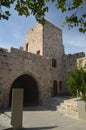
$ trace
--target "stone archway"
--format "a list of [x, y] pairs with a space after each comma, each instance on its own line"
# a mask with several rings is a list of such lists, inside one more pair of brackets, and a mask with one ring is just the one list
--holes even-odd
[[24, 90], [23, 105], [25, 107], [38, 105], [39, 103], [39, 95], [38, 86], [36, 81], [32, 76], [25, 74], [20, 76], [19, 76], [13, 83], [10, 90], [9, 103], [10, 107], [11, 106], [12, 94], [12, 89], [15, 88], [23, 88]]

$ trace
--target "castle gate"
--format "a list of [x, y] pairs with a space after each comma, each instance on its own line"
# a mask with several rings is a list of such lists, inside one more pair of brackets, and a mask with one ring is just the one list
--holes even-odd
[[38, 86], [36, 81], [32, 76], [25, 74], [20, 76], [13, 82], [13, 83], [10, 89], [9, 101], [9, 105], [11, 106], [12, 94], [12, 89], [15, 88], [23, 88], [24, 90], [23, 105], [25, 107], [38, 105], [39, 103], [39, 95]]

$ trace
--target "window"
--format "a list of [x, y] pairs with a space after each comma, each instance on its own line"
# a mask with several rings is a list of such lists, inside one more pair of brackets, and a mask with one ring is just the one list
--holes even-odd
[[28, 53], [28, 43], [26, 43], [26, 50]]
[[62, 91], [62, 81], [59, 81], [59, 90]]
[[39, 51], [38, 49], [37, 54], [40, 55], [40, 50]]
[[52, 59], [52, 67], [57, 67], [57, 63], [56, 59]]

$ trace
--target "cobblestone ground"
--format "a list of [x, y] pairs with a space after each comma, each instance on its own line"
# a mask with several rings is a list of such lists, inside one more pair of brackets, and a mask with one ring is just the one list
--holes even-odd
[[[55, 111], [51, 111], [46, 109], [46, 108], [38, 106], [38, 107], [31, 108], [31, 107], [27, 109], [24, 110], [23, 115], [23, 126], [25, 129], [26, 130], [86, 130], [86, 122], [84, 121], [74, 119], [70, 117], [64, 116]], [[0, 130], [1, 130], [12, 127], [10, 124], [10, 118], [8, 116], [12, 115], [11, 114], [10, 112], [6, 112], [5, 114], [9, 115], [7, 116], [3, 114], [0, 114]]]

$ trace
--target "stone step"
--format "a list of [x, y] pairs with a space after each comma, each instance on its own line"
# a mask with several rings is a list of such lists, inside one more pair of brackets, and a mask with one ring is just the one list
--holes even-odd
[[60, 104], [64, 102], [65, 99], [68, 99], [64, 97], [60, 98], [62, 97], [51, 97], [53, 98], [49, 98], [47, 99], [45, 104], [48, 109], [59, 111], [57, 110], [60, 108]]
[[54, 104], [57, 103], [63, 102], [65, 99], [66, 98], [50, 98], [46, 100], [46, 103], [50, 103], [53, 102]]
[[76, 118], [78, 118], [78, 114], [77, 111], [78, 111], [77, 108], [78, 110], [77, 105], [77, 99], [75, 98], [71, 99], [71, 98], [66, 99], [68, 98], [60, 98], [56, 97], [58, 98], [50, 98], [46, 100], [46, 104], [45, 104], [48, 109], [57, 111], [61, 113], [62, 114], [70, 116]]
[[46, 107], [47, 109], [57, 111], [58, 108], [56, 108], [58, 107], [53, 105], [47, 104]]
[[59, 109], [58, 107], [58, 112], [63, 113], [67, 113], [67, 108], [66, 104], [62, 103], [61, 102]]
[[55, 106], [60, 104], [60, 102], [52, 101], [47, 101], [46, 104], [48, 104], [55, 105]]
[[[76, 102], [77, 104], [77, 98], [73, 98], [73, 99], [64, 100], [64, 104], [68, 105], [72, 104]], [[79, 98], [78, 97], [78, 99], [79, 99]]]

